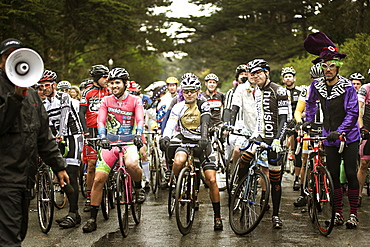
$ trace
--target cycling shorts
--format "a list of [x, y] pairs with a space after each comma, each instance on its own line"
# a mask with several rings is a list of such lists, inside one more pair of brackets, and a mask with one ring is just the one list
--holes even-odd
[[[104, 172], [108, 175], [118, 160], [119, 158], [119, 148], [117, 147], [112, 147], [112, 149], [111, 150], [107, 149], [102, 149], [101, 154], [101, 160], [99, 159], [97, 160], [96, 167], [96, 171], [99, 171]], [[127, 145], [122, 147], [123, 151], [123, 158], [124, 158], [128, 155], [132, 155], [136, 153], [138, 156], [138, 150], [136, 146], [134, 145]]]
[[[209, 162], [203, 162], [205, 159], [204, 151], [199, 148], [194, 148], [194, 154], [193, 152], [194, 157], [199, 157], [200, 162], [203, 164], [202, 167], [204, 171], [209, 170], [213, 170], [217, 171], [217, 168], [215, 162], [216, 159], [214, 155], [212, 154], [210, 145], [207, 146], [206, 155], [208, 156], [209, 160]], [[189, 155], [188, 149], [180, 147], [176, 149], [176, 153], [181, 151], [187, 153], [185, 154]], [[189, 142], [192, 143], [198, 143], [196, 142]]]
[[370, 142], [367, 140], [363, 140], [361, 144], [359, 149], [360, 159], [369, 160], [370, 160]]

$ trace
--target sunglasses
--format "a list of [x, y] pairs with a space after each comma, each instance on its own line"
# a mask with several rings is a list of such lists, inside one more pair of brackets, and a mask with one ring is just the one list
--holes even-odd
[[37, 84], [37, 87], [44, 88], [50, 87], [53, 83], [46, 83], [42, 84]]
[[250, 76], [252, 76], [259, 75], [263, 73], [263, 70], [258, 70], [258, 71], [251, 73], [250, 72]]
[[197, 92], [197, 90], [193, 89], [191, 90], [183, 90], [183, 94], [189, 94], [189, 93], [193, 94]]
[[324, 63], [322, 63], [321, 66], [324, 70], [327, 70], [329, 68], [331, 70], [337, 67], [337, 64], [335, 63], [328, 64]]

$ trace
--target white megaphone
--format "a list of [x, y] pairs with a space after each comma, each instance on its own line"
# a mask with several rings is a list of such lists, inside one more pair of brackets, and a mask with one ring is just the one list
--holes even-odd
[[17, 86], [22, 87], [30, 87], [37, 83], [43, 75], [44, 67], [43, 61], [39, 54], [32, 49], [24, 48], [20, 48], [11, 53], [8, 57], [5, 64], [5, 70], [8, 77], [11, 82]]

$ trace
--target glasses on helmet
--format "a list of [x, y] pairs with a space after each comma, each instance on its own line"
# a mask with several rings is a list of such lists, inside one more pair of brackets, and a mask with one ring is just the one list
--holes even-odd
[[69, 92], [71, 90], [69, 89], [59, 89], [59, 91], [65, 92]]
[[189, 93], [193, 94], [197, 92], [197, 90], [193, 89], [189, 90], [191, 89], [187, 90], [189, 89], [185, 89], [184, 91], [183, 89], [183, 94], [189, 94]]
[[41, 84], [36, 85], [40, 88], [45, 88], [49, 87], [54, 83], [44, 83], [42, 84]]
[[252, 76], [259, 75], [263, 73], [263, 70], [262, 69], [255, 72], [249, 74]]
[[335, 63], [326, 64], [328, 63], [322, 63], [321, 66], [324, 70], [330, 69], [331, 70], [337, 67], [337, 64]]

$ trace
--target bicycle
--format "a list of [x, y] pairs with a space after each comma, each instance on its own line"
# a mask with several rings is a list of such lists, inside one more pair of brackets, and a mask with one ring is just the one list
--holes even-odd
[[[321, 130], [318, 131], [309, 129], [307, 138], [303, 136], [303, 131], [301, 131], [297, 138], [298, 143], [296, 153], [300, 151], [299, 150], [303, 141], [309, 141], [313, 142], [313, 151], [310, 155], [308, 164], [306, 167], [306, 175], [304, 179], [304, 192], [308, 200], [308, 212], [312, 223], [314, 223], [322, 235], [327, 236], [330, 234], [334, 226], [335, 211], [334, 202], [334, 187], [332, 178], [330, 173], [325, 165], [326, 161], [325, 151], [322, 142], [326, 137], [317, 136], [321, 134]], [[345, 140], [344, 133], [338, 138], [342, 141], [338, 152], [341, 153], [344, 148]], [[314, 133], [316, 136], [310, 136]]]
[[[229, 209], [229, 215], [230, 225], [232, 229], [236, 234], [241, 235], [247, 234], [255, 229], [261, 221], [268, 206], [270, 187], [269, 179], [265, 173], [259, 169], [257, 162], [264, 149], [272, 149], [272, 147], [263, 142], [251, 140], [248, 146], [240, 149], [242, 151], [255, 149], [254, 154], [254, 158], [251, 160], [248, 172], [244, 177], [237, 181], [237, 185], [235, 189], [231, 191], [231, 197]], [[279, 158], [273, 161], [277, 161], [280, 157]]]
[[53, 182], [51, 176], [51, 171], [49, 167], [39, 158], [38, 167], [36, 177], [36, 188], [37, 208], [39, 224], [42, 232], [46, 234], [50, 231], [52, 224], [54, 213], [54, 191]]
[[118, 161], [113, 169], [113, 173], [111, 182], [115, 184], [111, 185], [114, 190], [116, 199], [117, 212], [120, 231], [123, 237], [127, 237], [129, 228], [128, 221], [128, 207], [130, 204], [133, 219], [136, 224], [139, 224], [141, 220], [141, 203], [136, 202], [136, 194], [133, 188], [134, 184], [132, 179], [126, 168], [123, 157], [123, 146], [132, 145], [132, 142], [128, 143], [111, 143], [111, 148], [117, 147], [119, 151], [119, 157]]
[[201, 170], [201, 166], [200, 162], [195, 162], [194, 156], [193, 154], [194, 148], [198, 148], [200, 146], [197, 144], [184, 143], [180, 143], [176, 146], [188, 149], [189, 154], [187, 156], [187, 160], [185, 165], [182, 169], [177, 179], [176, 189], [175, 194], [175, 206], [174, 204], [177, 225], [180, 232], [184, 235], [188, 234], [191, 230], [194, 219], [195, 210], [199, 189], [200, 181], [203, 176]]
[[[223, 133], [221, 133], [221, 127], [219, 126], [215, 126], [210, 129], [211, 136], [211, 143], [212, 151], [215, 155], [216, 160], [215, 163], [217, 168], [217, 172], [216, 174], [219, 191], [223, 191], [227, 189], [227, 168], [228, 164], [226, 160], [225, 154], [225, 150], [224, 146], [222, 142], [222, 137]], [[231, 158], [231, 153], [229, 156], [229, 161]]]

